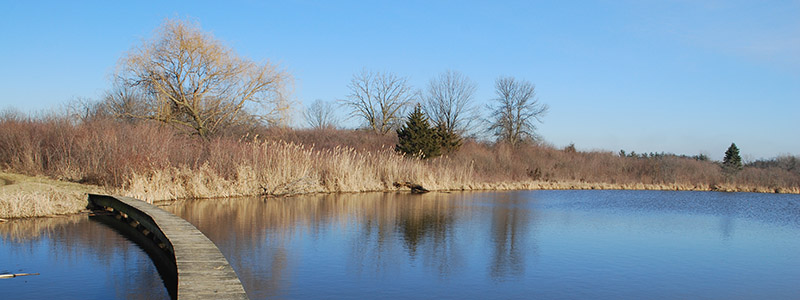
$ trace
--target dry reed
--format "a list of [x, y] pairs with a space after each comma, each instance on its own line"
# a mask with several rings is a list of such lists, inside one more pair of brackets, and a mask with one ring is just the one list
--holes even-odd
[[[57, 117], [24, 118], [16, 117], [0, 117], [0, 169], [30, 175], [41, 175], [60, 180], [102, 186], [107, 191], [153, 201], [170, 199], [227, 197], [251, 195], [279, 195], [396, 190], [394, 182], [414, 182], [432, 190], [545, 189], [642, 189], [746, 191], [796, 193], [800, 190], [800, 174], [775, 167], [748, 167], [736, 174], [725, 174], [717, 163], [673, 156], [646, 158], [620, 157], [609, 152], [580, 152], [559, 150], [545, 145], [527, 145], [522, 147], [466, 141], [460, 150], [445, 157], [425, 160], [403, 157], [391, 149], [397, 137], [375, 135], [367, 132], [348, 130], [315, 130], [263, 129], [242, 135], [218, 136], [207, 140], [184, 135], [170, 128], [153, 123], [128, 123], [105, 119], [77, 122]], [[6, 193], [0, 205], [0, 216], [31, 216], [74, 211], [76, 206], [60, 207], [65, 200], [77, 196], [56, 191], [41, 190], [23, 195]], [[42, 199], [42, 206], [28, 205], [34, 199]]]
[[99, 192], [104, 190], [100, 187], [55, 181], [44, 178], [25, 176], [0, 172], [0, 218], [36, 217], [66, 214], [73, 214], [80, 211], [86, 207], [86, 197], [89, 192]]

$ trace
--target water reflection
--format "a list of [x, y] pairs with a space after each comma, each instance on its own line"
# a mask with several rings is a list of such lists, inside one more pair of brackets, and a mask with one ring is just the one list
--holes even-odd
[[529, 225], [531, 217], [531, 210], [527, 208], [527, 203], [532, 200], [520, 197], [520, 194], [501, 194], [495, 197], [496, 204], [492, 210], [492, 219], [491, 234], [493, 246], [492, 262], [490, 270], [492, 278], [501, 279], [523, 275], [525, 268], [525, 255], [531, 252], [535, 252], [535, 247], [529, 247], [529, 237], [528, 230], [533, 227]]
[[[793, 287], [800, 277], [800, 213], [798, 196], [701, 193], [600, 191], [544, 191], [540, 192], [434, 193], [422, 195], [394, 194], [347, 194], [276, 198], [223, 199], [178, 202], [166, 208], [190, 221], [214, 241], [236, 269], [249, 296], [254, 299], [271, 298], [313, 299], [324, 298], [450, 298], [642, 298], [680, 298], [687, 289], [700, 298], [721, 298], [760, 294], [781, 299], [800, 291]], [[694, 273], [703, 280], [691, 280]]]
[[719, 228], [720, 236], [725, 240], [730, 240], [734, 234], [735, 228], [735, 214], [738, 209], [739, 211], [739, 201], [735, 198], [713, 198], [710, 202], [715, 212], [717, 212], [719, 221]]
[[[658, 298], [739, 298], [794, 299], [800, 292], [800, 199], [797, 195], [607, 191], [522, 191], [518, 192], [402, 194], [348, 194], [282, 198], [218, 199], [175, 203], [166, 208], [188, 219], [215, 242], [233, 265], [251, 299], [276, 298], [303, 299], [371, 298], [392, 299], [423, 298], [448, 299], [478, 298], [482, 299], [581, 298], [603, 299]], [[80, 217], [22, 220], [0, 223], [0, 272], [39, 272], [43, 275], [16, 280], [0, 279], [0, 298], [111, 298], [142, 299], [167, 298], [166, 291], [150, 259], [140, 249], [104, 225]]]
[[409, 207], [400, 211], [396, 227], [402, 238], [409, 257], [413, 260], [420, 256], [426, 266], [435, 269], [440, 276], [444, 277], [457, 270], [462, 264], [463, 257], [455, 240], [454, 226], [456, 215], [453, 209], [445, 205], [447, 201], [440, 198], [430, 197], [424, 201], [433, 204], [427, 206], [419, 205], [420, 201], [410, 201], [414, 203]]
[[92, 298], [121, 299], [149, 299], [169, 297], [163, 284], [149, 257], [133, 243], [128, 241], [117, 233], [101, 224], [89, 221], [86, 215], [76, 216], [14, 220], [0, 224], [0, 273], [40, 273], [40, 275], [0, 280], [0, 288], [5, 296], [13, 298], [37, 298], [79, 299]]
[[[530, 224], [532, 213], [523, 208], [530, 199], [510, 196], [496, 200], [489, 206], [476, 205], [475, 194], [449, 193], [434, 193], [421, 195], [373, 193], [369, 194], [342, 194], [286, 198], [248, 199], [228, 199], [178, 202], [165, 208], [193, 223], [221, 248], [239, 274], [248, 293], [254, 298], [281, 296], [273, 291], [290, 290], [292, 271], [304, 265], [307, 245], [327, 248], [321, 252], [335, 258], [325, 262], [339, 268], [336, 272], [344, 273], [361, 278], [376, 277], [408, 271], [409, 267], [442, 280], [459, 273], [470, 271], [465, 253], [485, 246], [476, 242], [483, 239], [484, 235], [492, 240], [491, 256], [484, 268], [492, 277], [500, 279], [524, 276], [526, 254], [531, 256]], [[488, 220], [479, 215], [492, 215]]]

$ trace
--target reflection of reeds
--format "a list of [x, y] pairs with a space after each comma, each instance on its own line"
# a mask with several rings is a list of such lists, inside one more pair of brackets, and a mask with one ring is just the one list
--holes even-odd
[[[3, 256], [7, 253], [22, 252], [22, 257], [31, 257], [40, 263], [25, 262], [21, 264], [26, 271], [37, 272], [50, 277], [54, 271], [39, 262], [46, 261], [74, 266], [74, 272], [80, 276], [86, 276], [86, 270], [98, 270], [101, 274], [91, 274], [96, 278], [107, 282], [105, 293], [117, 293], [107, 298], [146, 299], [168, 297], [168, 294], [154, 268], [142, 268], [146, 264], [150, 264], [150, 258], [135, 245], [116, 232], [102, 224], [88, 220], [86, 214], [54, 217], [18, 219], [0, 223], [0, 240], [6, 241], [10, 247], [3, 249]], [[59, 291], [59, 298], [80, 298], [86, 295], [70, 294], [66, 291]], [[56, 278], [62, 285], [70, 279]], [[35, 265], [46, 269], [28, 269]], [[14, 297], [4, 292], [3, 297]], [[88, 267], [81, 264], [88, 263]], [[93, 287], [99, 286], [95, 283]]]
[[31, 243], [46, 239], [58, 242], [45, 244], [53, 248], [52, 253], [59, 255], [76, 255], [87, 248], [93, 249], [100, 259], [107, 262], [115, 259], [113, 253], [121, 248], [126, 250], [130, 244], [118, 242], [124, 239], [109, 229], [105, 228], [100, 224], [89, 222], [86, 215], [71, 215], [54, 217], [38, 218], [16, 219], [0, 224], [0, 235], [3, 239], [12, 241], [17, 244]]
[[[240, 235], [260, 235], [258, 229], [269, 229], [275, 232], [283, 232], [288, 235], [296, 228], [312, 228], [321, 223], [345, 225], [352, 219], [371, 220], [373, 224], [383, 223], [385, 228], [391, 228], [399, 218], [419, 219], [430, 213], [448, 215], [461, 200], [460, 193], [446, 194], [434, 193], [411, 197], [398, 197], [390, 193], [360, 193], [350, 194], [310, 195], [290, 197], [199, 200], [177, 201], [163, 208], [192, 222], [213, 240], [217, 241], [215, 237], [225, 241], [228, 231], [234, 231]], [[460, 208], [462, 212], [469, 212], [463, 208]], [[253, 236], [257, 240], [262, 236]]]
[[2, 239], [11, 241], [15, 243], [19, 243], [37, 239], [43, 236], [48, 236], [58, 228], [85, 220], [85, 218], [74, 216], [66, 216], [65, 217], [37, 218], [13, 220], [4, 223], [0, 223], [0, 235]]
[[440, 272], [451, 272], [450, 267], [459, 265], [459, 249], [453, 245], [452, 227], [459, 215], [470, 214], [471, 206], [465, 204], [466, 199], [458, 193], [449, 194], [437, 193], [418, 195], [383, 193], [359, 193], [354, 194], [305, 195], [292, 197], [195, 200], [179, 201], [163, 208], [190, 221], [219, 246], [229, 259], [239, 275], [248, 292], [266, 293], [252, 298], [275, 296], [267, 293], [281, 290], [280, 286], [287, 281], [281, 278], [293, 269], [292, 260], [297, 258], [295, 249], [288, 250], [293, 239], [300, 235], [323, 236], [334, 231], [345, 241], [352, 239], [350, 259], [357, 260], [352, 266], [370, 267], [388, 264], [387, 260], [402, 259], [405, 253], [419, 256]]
[[[488, 193], [486, 197], [473, 193], [433, 193], [421, 195], [398, 193], [374, 193], [311, 195], [275, 198], [251, 198], [178, 201], [164, 208], [190, 221], [219, 246], [230, 260], [249, 292], [265, 293], [280, 290], [287, 280], [281, 277], [290, 275], [298, 260], [304, 259], [297, 248], [298, 240], [335, 237], [343, 243], [343, 249], [327, 249], [336, 254], [343, 250], [349, 251], [347, 264], [356, 272], [381, 272], [394, 268], [405, 259], [418, 260], [426, 267], [444, 277], [457, 273], [468, 263], [464, 253], [469, 253], [473, 240], [480, 239], [487, 234], [491, 237], [491, 275], [499, 277], [518, 276], [524, 271], [525, 258], [530, 252], [532, 223], [537, 215], [521, 206], [529, 200], [510, 193], [500, 197]], [[488, 206], [475, 204], [490, 199], [494, 205]]]

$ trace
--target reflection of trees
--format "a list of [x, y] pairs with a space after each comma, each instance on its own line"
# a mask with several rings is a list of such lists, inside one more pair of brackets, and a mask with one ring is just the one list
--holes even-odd
[[[234, 267], [250, 296], [256, 298], [275, 296], [273, 292], [281, 289], [293, 259], [301, 259], [287, 251], [287, 244], [300, 235], [306, 234], [313, 237], [329, 231], [335, 231], [351, 241], [349, 260], [346, 264], [359, 273], [364, 270], [384, 271], [394, 263], [406, 257], [422, 257], [425, 264], [436, 268], [443, 274], [451, 269], [461, 259], [454, 241], [452, 225], [455, 219], [455, 203], [462, 196], [443, 194], [410, 195], [404, 194], [369, 193], [365, 194], [338, 194], [259, 199], [255, 198], [223, 199], [177, 202], [166, 209], [188, 220], [215, 242]], [[256, 288], [265, 295], [254, 294]]]
[[403, 212], [398, 221], [398, 230], [402, 235], [403, 239], [411, 257], [413, 258], [417, 252], [417, 248], [420, 243], [425, 241], [426, 236], [431, 235], [435, 241], [442, 239], [446, 234], [447, 225], [452, 221], [451, 217], [446, 215], [440, 215], [436, 212], [422, 212], [418, 214], [411, 212]]
[[399, 261], [407, 258], [412, 260], [420, 259], [425, 266], [433, 268], [442, 276], [446, 276], [456, 267], [460, 265], [463, 259], [456, 242], [453, 226], [457, 213], [463, 213], [465, 209], [456, 206], [463, 198], [457, 195], [435, 194], [417, 195], [389, 194], [381, 197], [381, 201], [363, 211], [361, 216], [359, 233], [351, 243], [352, 255], [349, 265], [354, 266], [359, 274], [366, 268], [373, 268], [375, 273], [387, 273], [390, 267], [397, 267]]
[[369, 197], [349, 198], [349, 202], [360, 207], [352, 217], [361, 227], [351, 241], [351, 254], [349, 258], [348, 265], [353, 267], [355, 272], [359, 273], [368, 268], [375, 268], [369, 271], [381, 272], [385, 271], [403, 254], [393, 241], [394, 227], [398, 213], [396, 205], [389, 205], [399, 198], [388, 194], [374, 194]]
[[379, 224], [377, 231], [363, 230], [362, 234], [372, 236], [377, 245], [382, 245], [391, 232], [391, 223], [388, 216], [393, 214], [393, 208], [381, 204], [386, 194], [333, 194], [329, 195], [314, 195], [283, 198], [255, 198], [221, 199], [177, 202], [166, 209], [186, 219], [197, 227], [217, 245], [235, 269], [250, 297], [255, 298], [275, 297], [277, 291], [285, 289], [287, 273], [291, 269], [292, 259], [302, 259], [288, 251], [288, 244], [299, 235], [317, 236], [329, 230], [344, 229], [353, 225], [352, 219], [358, 219], [363, 223]]
[[[446, 194], [434, 193], [422, 195], [373, 193], [369, 194], [342, 194], [260, 199], [256, 198], [220, 199], [178, 202], [165, 208], [190, 221], [217, 244], [236, 270], [251, 298], [280, 298], [292, 283], [290, 274], [304, 258], [302, 252], [294, 248], [301, 239], [332, 241], [337, 244], [344, 243], [344, 255], [339, 255], [342, 249], [330, 249], [332, 257], [341, 257], [345, 261], [332, 263], [347, 267], [345, 271], [373, 275], [389, 275], [408, 266], [410, 261], [444, 278], [467, 268], [464, 247], [485, 247], [485, 244], [469, 244], [476, 236], [483, 236], [486, 231], [465, 230], [465, 228], [488, 228], [490, 236], [489, 252], [490, 276], [497, 278], [523, 275], [526, 252], [530, 248], [529, 226], [532, 218], [525, 206], [527, 200], [514, 193], [499, 193], [500, 197], [493, 196], [488, 210], [468, 203], [477, 197], [473, 194]], [[63, 239], [62, 245], [74, 244], [74, 251], [53, 250], [54, 255], [68, 255], [85, 251], [87, 247], [107, 264], [118, 262], [120, 252], [127, 253], [128, 245], [118, 245], [91, 229], [78, 229], [84, 221], [61, 225], [30, 224], [35, 230], [19, 229], [0, 231], [6, 239], [36, 238], [37, 234], [46, 238]], [[124, 294], [133, 289], [152, 289], [153, 274], [126, 269], [126, 274], [114, 274], [111, 280], [115, 285], [126, 286], [118, 291], [123, 298], [134, 298], [140, 296]], [[490, 224], [484, 223], [485, 212], [492, 215]]]
[[735, 215], [736, 211], [739, 211], [737, 199], [732, 197], [715, 197], [711, 199], [711, 209], [714, 209], [713, 213], [719, 215], [719, 228], [720, 234], [723, 240], [730, 240], [734, 233], [736, 217]]
[[529, 223], [531, 218], [529, 210], [521, 206], [526, 200], [520, 197], [518, 193], [512, 194], [500, 194], [501, 196], [496, 198], [492, 213], [491, 238], [493, 245], [493, 251], [490, 269], [490, 273], [493, 278], [500, 279], [510, 276], [518, 276], [523, 275], [525, 266], [525, 256], [526, 252], [532, 250], [527, 248], [529, 245], [528, 237]]
[[275, 291], [281, 290], [285, 271], [289, 263], [286, 243], [295, 229], [293, 224], [316, 219], [312, 212], [303, 215], [301, 210], [308, 206], [307, 202], [292, 203], [293, 198], [268, 199], [248, 198], [240, 199], [218, 199], [198, 201], [182, 201], [163, 208], [189, 221], [217, 245], [236, 271], [249, 297], [256, 299], [276, 297]]
[[457, 210], [452, 205], [456, 200], [451, 197], [433, 194], [425, 198], [417, 197], [422, 200], [413, 202], [409, 208], [402, 210], [397, 221], [397, 230], [401, 235], [410, 258], [421, 257], [425, 265], [436, 269], [441, 276], [445, 276], [451, 273], [454, 268], [461, 265], [463, 259], [457, 245], [453, 226], [455, 222]]
[[[106, 226], [96, 222], [89, 221], [85, 215], [76, 215], [63, 217], [23, 219], [0, 224], [0, 239], [12, 246], [5, 255], [18, 251], [22, 257], [33, 255], [38, 251], [46, 252], [51, 260], [60, 264], [69, 264], [91, 262], [98, 262], [106, 268], [105, 274], [110, 278], [102, 278], [103, 274], [96, 275], [100, 282], [108, 281], [107, 292], [115, 292], [118, 299], [144, 299], [168, 297], [167, 291], [149, 257], [133, 243]], [[55, 271], [53, 270], [26, 270], [24, 272], [38, 272], [44, 275]], [[77, 264], [75, 273], [85, 272]], [[153, 266], [148, 268], [142, 268], [143, 264]], [[55, 285], [63, 284], [56, 279]], [[59, 296], [82, 296], [80, 295], [65, 295]]]

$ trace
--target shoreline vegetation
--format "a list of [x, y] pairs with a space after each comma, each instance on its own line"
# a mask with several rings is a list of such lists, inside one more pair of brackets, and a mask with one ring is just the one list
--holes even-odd
[[778, 160], [752, 162], [735, 172], [728, 172], [717, 162], [668, 154], [633, 156], [600, 151], [582, 152], [570, 147], [560, 149], [544, 144], [528, 144], [517, 146], [466, 139], [457, 151], [441, 157], [423, 160], [398, 154], [393, 148], [397, 141], [397, 136], [376, 134], [359, 130], [322, 129], [248, 128], [209, 138], [198, 138], [163, 124], [105, 119], [75, 121], [70, 117], [44, 116], [35, 118], [6, 113], [0, 121], [0, 219], [46, 216], [77, 213], [85, 208], [86, 193], [99, 192], [129, 196], [152, 202], [163, 200], [252, 196], [285, 196], [301, 194], [397, 191], [408, 189], [393, 186], [397, 182], [412, 182], [432, 191], [596, 189], [714, 191], [800, 194], [800, 174], [795, 166], [782, 167]]

